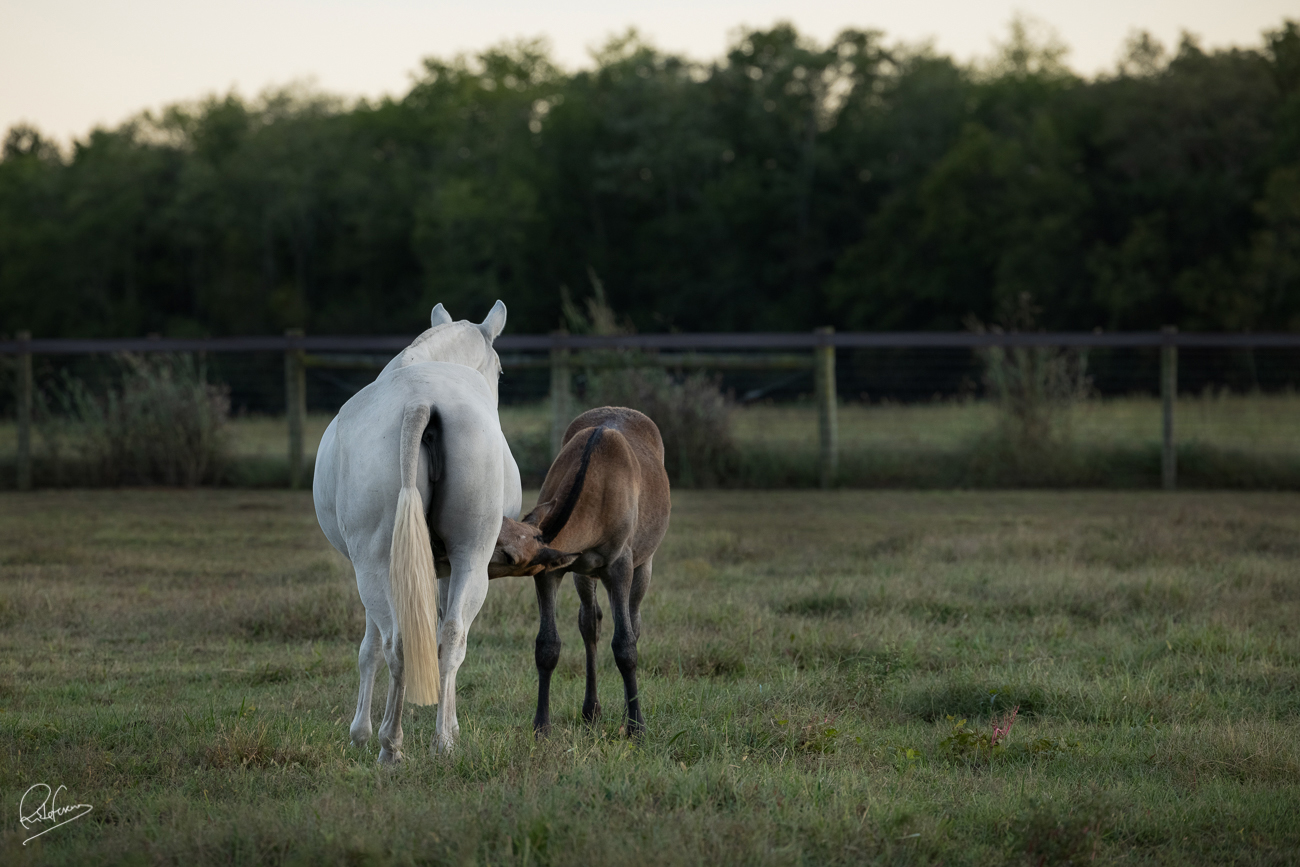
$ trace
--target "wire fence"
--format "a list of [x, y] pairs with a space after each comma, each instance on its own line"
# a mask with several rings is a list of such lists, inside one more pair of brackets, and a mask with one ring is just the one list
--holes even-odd
[[[912, 429], [931, 423], [952, 431], [978, 425], [985, 388], [982, 354], [991, 348], [1068, 348], [1085, 362], [1093, 396], [1116, 402], [1117, 409], [1085, 419], [1083, 435], [1104, 439], [1120, 430], [1160, 449], [1160, 479], [1167, 488], [1176, 484], [1179, 447], [1213, 442], [1220, 449], [1300, 454], [1300, 406], [1293, 399], [1300, 376], [1300, 334], [1214, 334], [1165, 331], [1114, 333], [837, 332], [821, 329], [807, 333], [584, 335], [503, 335], [495, 342], [506, 373], [500, 384], [503, 423], [515, 438], [535, 438], [523, 450], [548, 458], [558, 445], [558, 435], [584, 400], [588, 376], [603, 365], [650, 365], [676, 372], [706, 371], [737, 404], [739, 435], [768, 443], [772, 449], [798, 447], [813, 451], [820, 483], [834, 485], [841, 474], [839, 453], [935, 438]], [[305, 414], [330, 414], [370, 381], [395, 353], [409, 345], [409, 336], [314, 336], [290, 333], [280, 336], [215, 338], [45, 339], [24, 337], [0, 342], [13, 374], [13, 387], [0, 393], [0, 412], [12, 421], [15, 482], [30, 484], [32, 393], [65, 373], [92, 379], [106, 356], [122, 353], [194, 353], [208, 379], [228, 386], [235, 417], [283, 416], [288, 422], [286, 456], [291, 483], [303, 484], [307, 442], [312, 442]], [[800, 411], [809, 419], [802, 427], [787, 420]], [[782, 444], [772, 431], [795, 429]], [[1231, 396], [1255, 398], [1250, 404], [1226, 400]], [[898, 409], [861, 415], [867, 407]], [[1178, 408], [1185, 424], [1173, 421]], [[902, 408], [914, 408], [910, 421]]]

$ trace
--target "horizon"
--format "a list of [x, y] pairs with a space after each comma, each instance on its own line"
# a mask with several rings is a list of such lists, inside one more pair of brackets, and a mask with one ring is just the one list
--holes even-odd
[[541, 12], [515, 0], [467, 9], [395, 0], [362, 6], [359, 0], [334, 0], [309, 7], [305, 0], [192, 4], [181, 9], [155, 0], [99, 5], [82, 0], [58, 0], [36, 7], [0, 0], [6, 18], [15, 23], [0, 35], [0, 129], [28, 123], [64, 149], [98, 128], [114, 128], [144, 113], [233, 93], [247, 99], [292, 86], [342, 98], [347, 104], [401, 97], [419, 73], [423, 58], [471, 55], [517, 39], [544, 38], [555, 64], [568, 73], [591, 67], [594, 49], [633, 28], [656, 50], [704, 63], [720, 60], [742, 29], [766, 29], [785, 20], [806, 38], [823, 44], [843, 29], [879, 30], [888, 45], [928, 46], [966, 66], [992, 58], [1017, 15], [1029, 19], [1041, 38], [1058, 39], [1070, 49], [1063, 62], [1076, 74], [1090, 79], [1115, 70], [1128, 36], [1145, 29], [1173, 53], [1183, 32], [1194, 36], [1205, 50], [1260, 46], [1264, 32], [1280, 27], [1292, 10], [1280, 0], [1250, 0], [1230, 8], [1207, 0], [1191, 3], [1102, 1], [1085, 11], [1053, 0], [1022, 2], [929, 0], [901, 9], [828, 0], [810, 0], [796, 12], [769, 1], [745, 4], [724, 0], [701, 7], [674, 0], [647, 10], [612, 10], [588, 0], [566, 0]]

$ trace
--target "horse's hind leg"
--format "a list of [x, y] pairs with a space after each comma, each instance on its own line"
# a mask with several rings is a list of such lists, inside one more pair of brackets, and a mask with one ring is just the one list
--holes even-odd
[[585, 575], [574, 573], [573, 578], [580, 599], [579, 618], [579, 628], [584, 641], [586, 660], [586, 687], [582, 712], [584, 720], [588, 723], [592, 723], [600, 716], [601, 710], [597, 694], [596, 659], [597, 647], [600, 636], [602, 614], [596, 592], [596, 579]]
[[374, 681], [383, 654], [382, 641], [378, 627], [367, 614], [365, 633], [361, 643], [358, 657], [360, 686], [356, 712], [350, 728], [351, 741], [354, 746], [364, 749], [372, 734], [372, 725], [370, 716]]
[[549, 692], [552, 675], [559, 659], [561, 648], [561, 640], [556, 626], [555, 609], [556, 594], [564, 572], [547, 572], [537, 574], [535, 581], [539, 610], [539, 631], [535, 646], [535, 660], [538, 671], [538, 696], [534, 727], [535, 734], [539, 737], [549, 735], [551, 727], [549, 712]]
[[645, 729], [644, 719], [641, 713], [636, 675], [637, 663], [637, 631], [631, 608], [631, 594], [633, 582], [632, 558], [629, 551], [607, 566], [605, 581], [609, 597], [614, 626], [612, 645], [615, 660], [624, 681], [626, 708], [626, 729], [628, 736], [636, 737]]
[[401, 749], [403, 738], [401, 723], [405, 689], [400, 637], [392, 633], [384, 637], [383, 646], [384, 655], [389, 668], [390, 678], [385, 714], [379, 730], [379, 736], [381, 748], [378, 760], [381, 764], [391, 764], [401, 761], [402, 757]]
[[459, 733], [459, 727], [456, 714], [456, 678], [458, 670], [466, 658], [468, 633], [473, 621], [483, 604], [488, 588], [487, 562], [492, 550], [490, 536], [481, 553], [472, 559], [454, 559], [447, 597], [444, 603], [444, 618], [439, 625], [438, 648], [442, 686], [438, 708], [434, 748], [436, 752], [451, 753]]

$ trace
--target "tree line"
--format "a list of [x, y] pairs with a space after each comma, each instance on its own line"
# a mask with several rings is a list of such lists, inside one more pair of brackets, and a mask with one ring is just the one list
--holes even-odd
[[996, 320], [1031, 296], [1049, 329], [1300, 329], [1300, 25], [1288, 20], [1253, 47], [1206, 51], [1188, 36], [1171, 52], [1143, 33], [1131, 38], [1115, 71], [1085, 80], [1063, 65], [1064, 48], [1017, 20], [995, 59], [966, 65], [928, 48], [891, 45], [879, 31], [847, 30], [822, 46], [784, 25], [740, 34], [724, 57], [705, 65], [653, 48], [632, 33], [613, 39], [579, 72], [557, 69], [541, 42], [512, 42], [471, 57], [426, 60], [405, 96], [352, 103], [297, 87], [246, 100], [233, 93], [148, 113], [60, 148], [28, 125], [7, 130], [0, 168], [0, 331], [56, 336], [271, 334], [295, 326], [313, 333], [409, 333], [440, 300], [457, 316], [480, 317], [497, 297], [507, 301], [514, 333], [554, 330], [565, 298], [581, 299], [601, 282], [614, 308], [639, 330], [955, 329]]

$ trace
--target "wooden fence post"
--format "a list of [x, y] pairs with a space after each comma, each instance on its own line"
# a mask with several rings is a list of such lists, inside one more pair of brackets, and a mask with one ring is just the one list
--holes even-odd
[[1171, 337], [1178, 332], [1176, 326], [1164, 326], [1161, 333], [1165, 336], [1161, 351], [1162, 442], [1162, 489], [1169, 491], [1176, 490], [1176, 455], [1174, 429], [1174, 415], [1177, 390], [1177, 348]]
[[304, 333], [302, 329], [288, 329], [284, 334], [289, 338], [285, 353], [285, 375], [286, 413], [288, 424], [288, 455], [290, 488], [296, 490], [301, 486], [303, 465], [303, 444], [306, 408], [305, 403], [305, 368], [301, 341], [293, 338], [301, 338]]
[[[835, 346], [828, 341], [815, 347], [815, 377], [816, 395], [819, 411], [819, 451], [820, 483], [822, 488], [829, 488], [834, 484], [838, 467], [838, 435], [835, 354]], [[815, 333], [829, 335], [835, 330], [830, 327], [817, 328]]]
[[[550, 352], [550, 391], [551, 413], [550, 436], [550, 455], [552, 460], [558, 455], [561, 448], [563, 435], [571, 420], [571, 396], [570, 391], [571, 373], [569, 363], [569, 350], [563, 347], [553, 346]], [[562, 336], [564, 332], [552, 332], [552, 336]]]
[[[33, 373], [32, 358], [29, 345], [23, 345], [18, 355], [17, 386], [17, 486], [19, 490], [30, 490], [32, 486], [32, 467], [31, 444], [33, 397]], [[31, 338], [30, 331], [20, 331], [15, 336], [22, 344], [28, 344]]]

